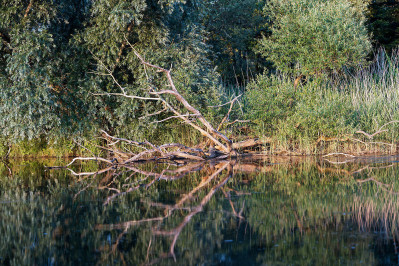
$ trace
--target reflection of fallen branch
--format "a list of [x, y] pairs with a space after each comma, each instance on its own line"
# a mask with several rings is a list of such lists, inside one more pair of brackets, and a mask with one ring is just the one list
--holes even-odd
[[326, 161], [331, 164], [339, 165], [340, 164], [346, 164], [352, 162], [354, 162], [354, 159], [347, 160], [343, 161], [335, 162], [327, 159], [323, 159]]
[[80, 172], [78, 173], [73, 170], [69, 168], [66, 168], [67, 170], [71, 172], [72, 175], [77, 176], [93, 176], [95, 175], [104, 173], [109, 171], [115, 168], [112, 166], [98, 171], [90, 172]]
[[104, 159], [106, 158], [96, 157], [77, 157], [75, 158], [68, 164], [65, 166], [67, 167], [71, 165], [76, 161], [78, 160], [83, 161], [100, 161], [105, 162], [109, 164], [113, 164], [114, 163], [110, 160]]
[[[328, 173], [341, 174], [348, 175], [352, 175], [350, 174], [352, 173], [345, 169], [339, 169], [331, 167], [322, 167], [321, 165], [317, 164], [316, 166], [319, 172], [323, 174]], [[325, 161], [329, 162], [328, 160]]]
[[[200, 163], [193, 163], [179, 168], [175, 170], [164, 169], [161, 173], [152, 172], [148, 171], [141, 170], [137, 168], [132, 166], [124, 165], [125, 168], [137, 173], [147, 176], [142, 181], [146, 180], [149, 177], [154, 177], [152, 181], [145, 185], [146, 188], [150, 187], [153, 183], [160, 179], [169, 180], [174, 180], [179, 179], [194, 171], [198, 170], [204, 164]], [[117, 197], [121, 196], [134, 191], [143, 185], [139, 184], [130, 188], [126, 191], [118, 191], [118, 193], [108, 197], [102, 205], [107, 205], [113, 200]]]
[[0, 160], [4, 165], [7, 169], [10, 177], [11, 176], [13, 175], [11, 167], [9, 167], [8, 162], [7, 164], [6, 160], [0, 159]]
[[355, 158], [356, 156], [350, 154], [344, 153], [330, 153], [328, 154], [323, 156], [323, 157], [336, 156], [340, 155], [343, 156], [348, 157]]
[[391, 194], [398, 195], [399, 195], [399, 192], [394, 192], [393, 189], [393, 185], [386, 184], [375, 179], [376, 178], [371, 177], [371, 178], [364, 179], [360, 179], [356, 180], [359, 184], [361, 184], [372, 181], [373, 182], [377, 184], [380, 188], [387, 192]]
[[209, 201], [217, 190], [225, 184], [231, 176], [232, 172], [230, 171], [229, 175], [211, 189], [209, 193], [204, 197], [198, 206], [194, 207], [190, 213], [184, 217], [183, 221], [175, 228], [171, 230], [167, 231], [157, 230], [159, 231], [153, 231], [154, 235], [173, 236], [173, 239], [170, 247], [169, 254], [171, 256], [176, 260], [174, 252], [175, 245], [178, 238], [183, 228], [189, 223], [193, 216], [194, 216], [200, 212], [202, 212], [203, 208]]
[[[176, 258], [174, 251], [177, 240], [182, 230], [191, 220], [195, 215], [203, 211], [204, 206], [208, 203], [213, 196], [221, 187], [225, 185], [232, 175], [233, 171], [232, 165], [228, 162], [225, 162], [214, 168], [217, 170], [209, 176], [202, 179], [201, 183], [184, 196], [174, 205], [170, 205], [158, 203], [147, 203], [152, 206], [165, 209], [163, 216], [138, 220], [134, 220], [116, 224], [100, 224], [95, 227], [98, 230], [106, 230], [121, 229], [123, 230], [117, 238], [112, 250], [115, 251], [121, 239], [128, 231], [130, 227], [146, 223], [156, 222], [160, 223], [172, 215], [177, 210], [186, 210], [190, 212], [186, 216], [185, 214], [182, 221], [178, 226], [171, 230], [153, 230], [153, 236], [169, 236], [173, 238], [168, 253], [161, 255], [161, 257], [152, 261], [149, 264], [156, 262], [163, 258], [170, 257]], [[184, 207], [183, 205], [190, 201], [196, 193], [207, 186], [226, 169], [228, 170], [226, 177], [224, 178], [211, 188], [208, 193], [204, 196], [198, 205], [193, 207]], [[245, 202], [238, 214], [231, 202], [231, 204], [234, 215], [240, 219], [245, 219], [242, 215]], [[155, 180], [161, 176], [156, 176], [154, 173], [142, 171], [138, 169], [134, 169], [138, 172], [145, 174], [154, 176]], [[182, 173], [190, 172], [191, 168], [190, 167], [185, 169]], [[138, 189], [137, 185], [134, 189]], [[149, 249], [151, 245], [149, 244]]]
[[232, 209], [234, 215], [241, 220], [242, 220], [246, 219], [242, 216], [243, 208], [244, 210], [245, 201], [244, 201], [241, 209], [239, 213], [236, 212], [234, 205], [231, 199], [230, 193], [228, 191], [227, 194], [223, 188], [221, 189], [225, 196], [228, 200]]
[[[321, 165], [317, 164], [318, 171], [321, 173], [327, 173], [327, 172], [340, 174], [349, 175], [353, 175], [358, 174], [366, 170], [383, 169], [390, 168], [394, 166], [394, 164], [387, 165], [383, 166], [373, 166], [367, 165], [355, 170], [351, 170], [335, 168], [327, 167], [322, 167]], [[336, 165], [342, 164], [346, 164], [350, 162], [354, 162], [354, 160], [349, 160], [341, 162], [333, 162], [326, 159], [323, 160], [326, 161], [331, 164]]]
[[377, 180], [376, 179], [371, 177], [372, 178], [362, 179], [355, 180], [359, 183], [363, 183], [367, 182], [372, 181], [378, 184], [379, 185], [386, 187], [386, 188], [390, 186], [389, 185], [381, 182]]
[[[205, 181], [202, 182], [188, 194], [183, 197], [179, 202], [174, 205], [170, 206], [171, 205], [162, 205], [162, 207], [166, 208], [166, 215], [162, 217], [155, 218], [155, 220], [161, 220], [165, 219], [171, 215], [174, 210], [176, 210], [180, 209], [181, 205], [188, 199], [192, 197], [192, 195], [205, 186], [218, 175], [230, 165], [227, 163], [225, 163], [222, 168], [221, 168], [217, 171], [204, 182]], [[143, 222], [145, 222], [154, 221], [151, 219], [145, 219], [143, 220], [124, 222], [125, 223], [111, 225], [111, 229], [116, 228], [124, 228], [128, 226], [139, 224]]]

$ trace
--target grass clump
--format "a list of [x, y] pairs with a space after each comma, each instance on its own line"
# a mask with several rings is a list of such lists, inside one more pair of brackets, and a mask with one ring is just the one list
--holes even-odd
[[[320, 140], [327, 141], [335, 141], [335, 147], [327, 151], [342, 151], [342, 142], [357, 142], [356, 149], [363, 151], [368, 151], [375, 148], [376, 142], [383, 142], [388, 144], [378, 144], [383, 149], [389, 148], [393, 152], [393, 144], [399, 137], [399, 123], [394, 122], [384, 127], [387, 131], [382, 132], [370, 139], [363, 134], [356, 132], [361, 130], [371, 134], [377, 131], [385, 124], [391, 121], [399, 120], [398, 110], [399, 106], [399, 55], [398, 51], [389, 56], [382, 50], [376, 54], [375, 59], [369, 66], [348, 73], [335, 76], [322, 76], [307, 80], [300, 86], [294, 89], [294, 78], [283, 74], [261, 75], [254, 81], [248, 85], [245, 97], [246, 117], [256, 123], [253, 127], [258, 134], [269, 136], [273, 139], [271, 147], [278, 149], [287, 149], [305, 153], [320, 153]], [[374, 142], [373, 146], [361, 142]], [[322, 152], [327, 152], [324, 148]]]

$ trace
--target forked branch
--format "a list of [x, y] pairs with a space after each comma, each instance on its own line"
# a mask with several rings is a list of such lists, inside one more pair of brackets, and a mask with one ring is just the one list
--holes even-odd
[[[213, 127], [204, 117], [199, 110], [190, 105], [184, 97], [177, 90], [171, 75], [171, 71], [167, 69], [161, 67], [150, 63], [145, 60], [134, 48], [132, 44], [126, 39], [126, 41], [129, 45], [135, 54], [143, 65], [157, 70], [157, 71], [161, 72], [166, 76], [168, 83], [169, 90], [154, 91], [150, 91], [150, 94], [158, 96], [173, 113], [179, 118], [183, 120], [183, 121], [201, 132], [201, 134], [208, 138], [224, 152], [228, 154], [232, 153], [233, 150], [232, 145], [232, 141]], [[190, 113], [190, 115], [195, 117], [206, 128], [204, 129], [197, 125], [193, 123], [185, 116], [180, 113], [162, 98], [160, 96], [164, 94], [171, 95], [187, 109]], [[223, 141], [225, 144], [221, 143], [219, 139]]]

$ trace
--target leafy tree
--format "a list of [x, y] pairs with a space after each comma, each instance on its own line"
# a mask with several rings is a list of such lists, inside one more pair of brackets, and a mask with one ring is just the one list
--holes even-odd
[[298, 76], [304, 75], [309, 76], [338, 72], [345, 67], [352, 67], [364, 63], [371, 47], [366, 25], [366, 19], [363, 13], [365, 5], [352, 4], [346, 0], [333, 0], [329, 1], [313, 0], [293, 0], [287, 1], [271, 0], [265, 5], [264, 12], [272, 24], [271, 35], [262, 37], [256, 50], [267, 59], [273, 62], [278, 70]]
[[32, 138], [50, 134], [54, 129], [69, 128], [78, 128], [79, 121], [85, 122], [83, 114], [78, 112], [84, 109], [81, 92], [78, 88], [79, 80], [83, 78], [86, 65], [82, 64], [80, 60], [81, 54], [78, 48], [69, 43], [72, 34], [79, 26], [79, 22], [74, 19], [78, 17], [83, 18], [86, 2], [78, 1], [32, 1], [14, 0], [12, 1], [1, 1], [0, 19], [0, 35], [1, 39], [0, 50], [0, 114], [2, 118], [0, 122], [0, 130], [3, 136], [10, 138]]
[[159, 103], [149, 103], [104, 96], [93, 96], [94, 93], [120, 92], [113, 79], [107, 76], [90, 73], [103, 73], [107, 67], [129, 94], [143, 95], [148, 85], [147, 79], [153, 80], [156, 87], [164, 84], [156, 74], [146, 73], [126, 42], [128, 41], [150, 61], [168, 68], [172, 65], [176, 85], [188, 99], [200, 107], [217, 100], [217, 76], [207, 58], [208, 46], [204, 41], [204, 29], [193, 14], [199, 14], [196, 1], [165, 0], [102, 0], [98, 1], [84, 0], [45, 0], [41, 1], [15, 0], [9, 1], [1, 0], [0, 14], [3, 18], [0, 22], [0, 117], [0, 133], [8, 138], [19, 139], [83, 132], [99, 127], [118, 133], [134, 135], [157, 135], [155, 130], [164, 129], [157, 124], [147, 130], [142, 125], [150, 119], [163, 119], [161, 115], [138, 121], [138, 117], [153, 113]]
[[[211, 62], [207, 59], [208, 47], [203, 40], [203, 30], [194, 15], [198, 12], [194, 1], [162, 1], [150, 0], [144, 1], [102, 0], [94, 2], [90, 11], [91, 19], [82, 32], [76, 36], [76, 41], [92, 52], [96, 71], [104, 72], [106, 66], [126, 90], [127, 94], [145, 96], [148, 86], [148, 79], [155, 86], [164, 86], [164, 81], [159, 76], [144, 69], [128, 44], [129, 43], [150, 62], [168, 68], [173, 67], [173, 74], [177, 87], [188, 100], [200, 108], [205, 106], [217, 100], [217, 76], [211, 66]], [[107, 121], [101, 125], [121, 135], [134, 134], [135, 137], [159, 136], [158, 130], [165, 132], [165, 127], [155, 123], [148, 127], [148, 121], [164, 118], [165, 114], [154, 116], [147, 116], [162, 108], [159, 103], [138, 101], [128, 101], [122, 98], [114, 97], [95, 97], [92, 102], [97, 118]], [[122, 91], [115, 84], [113, 79], [106, 76], [92, 75], [88, 81], [95, 92], [104, 92], [117, 93]], [[146, 115], [146, 119], [137, 119]]]
[[375, 45], [383, 45], [389, 52], [395, 48], [399, 45], [399, 2], [392, 0], [373, 0], [369, 6], [368, 19], [370, 31], [372, 32]]
[[208, 38], [207, 43], [211, 44], [214, 64], [218, 67], [218, 71], [222, 76], [226, 83], [236, 83], [237, 79], [240, 82], [258, 73], [262, 62], [257, 58], [252, 49], [255, 43], [255, 38], [267, 27], [266, 22], [262, 14], [263, 1], [257, 0], [248, 0], [240, 1], [224, 0], [212, 1], [208, 0], [203, 2], [201, 10], [201, 21], [208, 33]]

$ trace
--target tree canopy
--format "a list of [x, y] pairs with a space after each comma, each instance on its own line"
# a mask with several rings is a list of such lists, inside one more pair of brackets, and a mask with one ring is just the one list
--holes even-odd
[[150, 104], [137, 101], [123, 101], [115, 97], [96, 97], [92, 95], [99, 92], [118, 92], [119, 89], [109, 75], [103, 75], [107, 68], [124, 88], [130, 93], [141, 95], [147, 79], [143, 67], [127, 45], [127, 40], [150, 61], [166, 67], [173, 65], [177, 86], [186, 93], [187, 98], [200, 106], [216, 100], [216, 87], [217, 75], [211, 66], [207, 53], [209, 49], [203, 38], [203, 28], [192, 13], [198, 13], [195, 1], [138, 0], [134, 1], [116, 0], [88, 1], [19, 1], [2, 1], [0, 29], [2, 41], [0, 49], [1, 80], [0, 111], [1, 116], [0, 129], [1, 133], [10, 138], [32, 138], [53, 133], [77, 131], [85, 131], [98, 127], [114, 130], [129, 131], [138, 126], [137, 118], [153, 111], [154, 103]]
[[315, 75], [323, 73], [330, 73], [339, 71], [344, 67], [356, 66], [364, 62], [371, 49], [370, 41], [366, 25], [366, 18], [361, 9], [361, 5], [354, 5], [346, 0], [333, 0], [329, 1], [311, 0], [295, 0], [291, 1], [269, 0], [263, 11], [272, 24], [271, 34], [262, 38], [259, 43], [258, 52], [274, 63], [278, 70], [296, 75]]
[[206, 106], [217, 104], [233, 92], [222, 93], [221, 87], [227, 84], [244, 83], [264, 71], [265, 66], [271, 67], [267, 60], [274, 64], [274, 69], [294, 75], [317, 75], [321, 73], [332, 73], [364, 63], [371, 50], [371, 43], [393, 49], [398, 42], [398, 6], [396, 1], [384, 0], [291, 0], [249, 0], [241, 1], [219, 0], [98, 0], [0, 0], [0, 134], [10, 140], [30, 139], [45, 136], [60, 136], [73, 133], [82, 134], [102, 128], [115, 134], [132, 135], [139, 137], [157, 136], [160, 132], [181, 126], [172, 120], [162, 124], [149, 122], [165, 118], [164, 114], [150, 115], [163, 108], [160, 102], [131, 101], [110, 95], [121, 92], [115, 80], [130, 94], [144, 96], [148, 85], [163, 86], [166, 82], [157, 74], [146, 70], [134, 54], [128, 42], [149, 62], [172, 70], [176, 86], [185, 98], [208, 116], [213, 116], [218, 112]]

